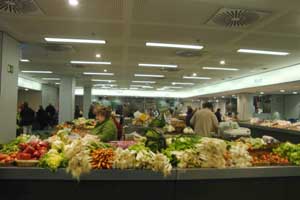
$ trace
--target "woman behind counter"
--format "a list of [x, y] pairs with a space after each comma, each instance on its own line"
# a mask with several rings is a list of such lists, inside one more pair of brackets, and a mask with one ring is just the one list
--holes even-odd
[[90, 132], [95, 135], [96, 135], [100, 138], [102, 142], [106, 142], [113, 141], [117, 140], [117, 129], [114, 123], [111, 119], [111, 109], [106, 107], [101, 107], [103, 106], [96, 108], [95, 111], [96, 116], [97, 124], [93, 130]]

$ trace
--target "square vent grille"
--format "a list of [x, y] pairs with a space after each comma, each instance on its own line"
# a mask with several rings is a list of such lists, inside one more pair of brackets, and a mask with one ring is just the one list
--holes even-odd
[[43, 14], [43, 13], [34, 0], [0, 0], [0, 12], [2, 12], [15, 15], [39, 15]]
[[251, 10], [243, 9], [242, 9], [221, 8], [207, 23], [207, 24], [212, 25], [233, 28], [245, 27], [253, 24], [261, 20], [266, 17], [269, 13]]

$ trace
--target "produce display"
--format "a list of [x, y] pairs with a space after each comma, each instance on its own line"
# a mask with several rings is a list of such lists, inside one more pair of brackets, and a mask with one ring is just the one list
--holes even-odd
[[264, 120], [257, 118], [252, 118], [250, 121], [251, 124], [259, 126], [263, 126], [273, 128], [286, 129], [291, 130], [300, 131], [300, 122], [292, 123], [288, 121], [282, 120]]
[[255, 166], [288, 165], [300, 165], [300, 144], [280, 143], [273, 139], [267, 138], [241, 138], [235, 141], [227, 141], [222, 139], [201, 137], [196, 135], [188, 135], [173, 136], [166, 138], [160, 130], [154, 129], [149, 129], [146, 133], [145, 137], [141, 136], [135, 141], [113, 141], [109, 143], [102, 143], [97, 136], [86, 134], [83, 137], [77, 134], [73, 134], [68, 130], [61, 130], [44, 141], [35, 136], [21, 135], [11, 142], [2, 146], [0, 150], [0, 166], [3, 167], [16, 164], [18, 166], [31, 166], [38, 165], [39, 167], [48, 169], [54, 172], [59, 168], [63, 168], [75, 178], [79, 180], [81, 175], [88, 173], [93, 169], [101, 170], [118, 169], [122, 170], [131, 169], [150, 170], [161, 173], [165, 176], [169, 175], [173, 168], [241, 168]]

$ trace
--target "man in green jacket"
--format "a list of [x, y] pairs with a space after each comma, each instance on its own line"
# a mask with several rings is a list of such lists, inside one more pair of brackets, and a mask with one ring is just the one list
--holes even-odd
[[96, 126], [95, 127], [91, 132], [93, 134], [98, 136], [102, 142], [106, 142], [113, 141], [117, 140], [117, 129], [114, 123], [111, 119], [111, 111], [109, 108], [101, 106], [96, 109], [96, 120], [98, 121]]

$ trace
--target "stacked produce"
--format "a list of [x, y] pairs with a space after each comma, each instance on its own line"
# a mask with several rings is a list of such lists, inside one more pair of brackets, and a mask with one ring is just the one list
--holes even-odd
[[108, 149], [102, 149], [94, 150], [91, 154], [92, 159], [91, 164], [93, 169], [111, 169], [113, 165], [114, 157], [114, 150], [110, 148], [106, 148]]

